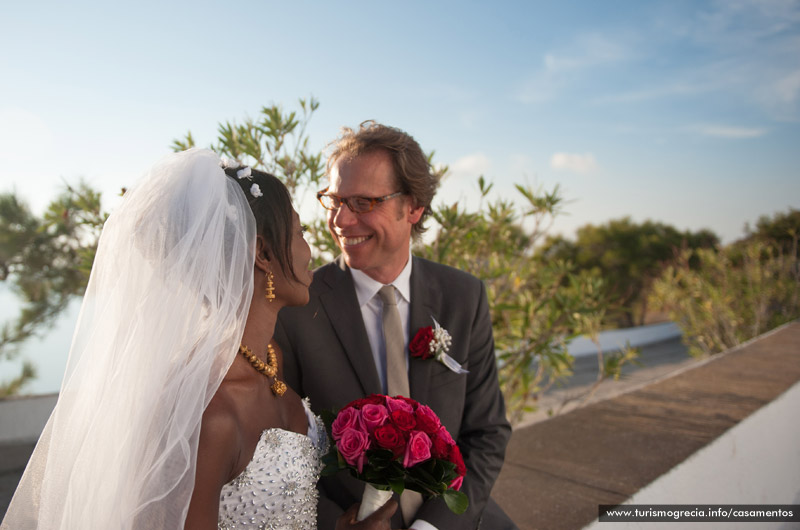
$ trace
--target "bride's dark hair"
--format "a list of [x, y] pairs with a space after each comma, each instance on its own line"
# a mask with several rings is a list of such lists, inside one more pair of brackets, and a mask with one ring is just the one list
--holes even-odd
[[[291, 265], [292, 261], [292, 243], [293, 209], [291, 197], [285, 185], [275, 175], [251, 168], [250, 176], [245, 178], [237, 178], [237, 172], [243, 168], [224, 168], [226, 175], [238, 183], [243, 191], [255, 218], [257, 234], [263, 237], [278, 263], [283, 273], [298, 281], [296, 274]], [[262, 195], [258, 197], [253, 196], [251, 189], [254, 183], [258, 185]]]

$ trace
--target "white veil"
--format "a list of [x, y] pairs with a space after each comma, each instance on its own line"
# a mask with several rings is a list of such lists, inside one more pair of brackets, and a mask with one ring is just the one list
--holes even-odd
[[210, 150], [194, 149], [166, 156], [129, 192], [105, 224], [74, 336], [59, 399], [32, 456], [2, 524], [2, 530], [37, 529], [182, 529], [193, 487], [201, 416], [237, 353], [252, 295], [255, 236], [255, 222], [241, 187], [224, 173], [218, 157]]

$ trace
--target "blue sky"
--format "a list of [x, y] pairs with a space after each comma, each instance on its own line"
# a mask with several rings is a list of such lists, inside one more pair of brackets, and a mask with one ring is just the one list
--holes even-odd
[[47, 2], [0, 2], [0, 191], [16, 190], [38, 209], [54, 196], [61, 182], [82, 178], [104, 191], [112, 208], [114, 194], [167, 152], [171, 141], [190, 129], [201, 146], [214, 141], [217, 122], [255, 116], [263, 105], [275, 103], [294, 110], [298, 98], [314, 96], [322, 103], [308, 128], [313, 148], [322, 148], [340, 128], [370, 118], [405, 129], [452, 170], [439, 195], [475, 204], [477, 175], [493, 180], [498, 197], [515, 198], [513, 183], [550, 187], [559, 183], [569, 203], [553, 230], [570, 236], [576, 227], [626, 216], [665, 222], [682, 229], [710, 228], [727, 242], [742, 236], [744, 223], [800, 203], [800, 2], [772, 0], [687, 1], [531, 2], [223, 2]]
[[[129, 185], [190, 129], [201, 146], [214, 142], [217, 122], [255, 116], [262, 106], [276, 103], [295, 110], [297, 98], [315, 96], [322, 104], [308, 127], [312, 148], [321, 149], [345, 125], [353, 126], [369, 118], [405, 129], [452, 171], [439, 196], [476, 205], [476, 177], [481, 174], [495, 182], [496, 197], [515, 198], [514, 182], [549, 188], [559, 183], [569, 203], [552, 230], [570, 236], [576, 227], [628, 216], [668, 223], [682, 230], [710, 228], [728, 242], [742, 236], [744, 224], [800, 204], [800, 2], [771, 0], [685, 1], [467, 2], [269, 1], [187, 2], [14, 2], [0, 0], [0, 191], [16, 190], [38, 211], [56, 195], [62, 184], [83, 178], [103, 191], [110, 209], [120, 187]], [[32, 391], [57, 391], [78, 306], [74, 307], [48, 338], [27, 345], [25, 356], [37, 358], [42, 374]], [[3, 302], [2, 321], [14, 315], [13, 304]], [[0, 288], [0, 299], [13, 301], [11, 294]]]

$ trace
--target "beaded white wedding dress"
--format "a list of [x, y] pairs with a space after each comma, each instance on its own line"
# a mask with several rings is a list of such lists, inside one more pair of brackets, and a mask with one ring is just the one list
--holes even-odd
[[261, 530], [294, 530], [316, 528], [318, 495], [316, 485], [322, 466], [321, 458], [328, 450], [327, 436], [322, 421], [310, 411], [307, 398], [302, 401], [308, 418], [308, 434], [303, 434], [274, 428], [263, 431], [251, 461], [243, 472], [235, 479], [223, 487], [220, 500], [220, 513], [218, 526], [220, 530], [256, 529]]

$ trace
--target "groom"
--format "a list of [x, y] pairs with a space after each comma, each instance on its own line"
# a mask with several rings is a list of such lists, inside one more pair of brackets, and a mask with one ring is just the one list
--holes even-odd
[[[440, 498], [408, 507], [406, 493], [393, 520], [393, 528], [411, 528], [419, 530], [481, 528], [493, 529], [516, 528], [489, 495], [503, 462], [505, 450], [511, 432], [498, 382], [491, 323], [483, 282], [464, 272], [410, 255], [411, 238], [422, 233], [438, 183], [423, 152], [413, 137], [397, 129], [366, 121], [357, 131], [345, 129], [328, 160], [329, 187], [317, 195], [326, 209], [329, 229], [342, 253], [334, 262], [315, 270], [308, 306], [281, 310], [275, 336], [283, 352], [285, 380], [300, 394], [309, 396], [313, 410], [339, 409], [351, 401], [373, 393], [386, 394], [404, 384], [412, 398], [431, 407], [460, 446], [468, 470], [462, 488], [471, 504], [463, 515], [454, 515]], [[319, 528], [333, 528], [337, 516], [361, 498], [364, 484], [343, 473], [320, 480]], [[409, 355], [407, 345], [420, 329], [433, 325], [433, 318], [453, 337], [449, 354], [467, 372]], [[385, 325], [384, 314], [396, 319]], [[393, 327], [398, 332], [393, 335], [383, 327]]]

